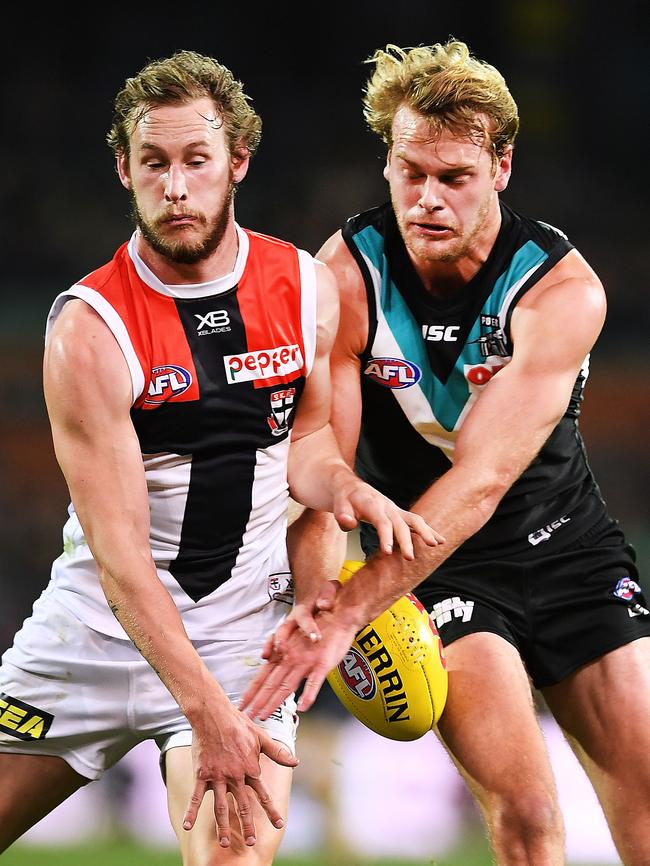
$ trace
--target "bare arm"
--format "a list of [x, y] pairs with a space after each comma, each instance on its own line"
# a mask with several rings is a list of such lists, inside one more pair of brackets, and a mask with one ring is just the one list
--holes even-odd
[[[126, 363], [113, 336], [101, 318], [80, 299], [67, 302], [47, 341], [44, 364], [44, 387], [57, 458], [64, 473], [79, 520], [98, 567], [100, 580], [110, 607], [133, 642], [170, 691], [194, 730], [197, 797], [213, 786], [220, 807], [226, 804], [225, 821], [221, 820], [220, 838], [230, 840], [226, 790], [231, 790], [245, 809], [249, 806], [243, 779], [259, 777], [259, 729], [248, 726], [204, 665], [187, 636], [178, 610], [158, 577], [149, 544], [149, 505], [143, 464], [137, 437], [130, 418], [131, 382]], [[238, 744], [225, 761], [223, 745], [230, 739]], [[268, 815], [276, 824], [281, 816], [272, 808]], [[188, 821], [193, 824], [196, 810], [190, 810]], [[214, 765], [220, 761], [218, 782]], [[264, 740], [264, 747], [275, 748]]]
[[[276, 661], [266, 673], [266, 681], [257, 681], [258, 695], [253, 700], [251, 688], [245, 697], [249, 702], [249, 712], [264, 714], [278, 699], [276, 673], [285, 678], [291, 664], [297, 664], [292, 677], [307, 678], [300, 709], [308, 709], [328, 672], [343, 657], [356, 631], [439, 566], [455, 549], [485, 524], [508, 489], [531, 462], [565, 412], [580, 366], [599, 334], [605, 315], [605, 296], [599, 280], [575, 250], [554, 267], [520, 303], [513, 314], [511, 329], [514, 346], [513, 360], [493, 377], [469, 412], [457, 440], [454, 466], [424, 493], [412, 508], [441, 529], [447, 542], [442, 546], [428, 549], [416, 542], [416, 559], [408, 563], [396, 557], [373, 557], [339, 592], [332, 612], [324, 611], [317, 618], [323, 638], [318, 647], [307, 647], [303, 638], [300, 657], [292, 654], [301, 641], [301, 635], [294, 636], [281, 661]], [[293, 688], [298, 683], [291, 679], [286, 683]]]
[[330, 356], [337, 330], [339, 306], [337, 287], [330, 270], [321, 264], [317, 269], [318, 294], [317, 335], [315, 359], [301, 398], [292, 434], [288, 468], [289, 488], [294, 499], [314, 510], [332, 512], [339, 526], [346, 530], [355, 528], [360, 518], [372, 523], [378, 531], [381, 552], [392, 553], [394, 538], [405, 558], [413, 558], [412, 530], [417, 532], [427, 544], [438, 544], [439, 538], [421, 518], [401, 509], [356, 476], [343, 458], [329, 422], [331, 403]]

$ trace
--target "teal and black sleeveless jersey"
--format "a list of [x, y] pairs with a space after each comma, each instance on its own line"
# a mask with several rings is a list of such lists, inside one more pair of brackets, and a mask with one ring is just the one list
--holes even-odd
[[[513, 350], [510, 332], [511, 315], [519, 300], [573, 247], [564, 234], [549, 225], [520, 216], [501, 203], [502, 225], [491, 253], [474, 278], [453, 296], [443, 299], [432, 297], [424, 288], [408, 256], [390, 203], [350, 218], [342, 229], [344, 238], [365, 279], [369, 314], [369, 339], [361, 360], [362, 424], [356, 462], [357, 473], [403, 507], [408, 507], [453, 463], [455, 439], [472, 405], [492, 377], [511, 360]], [[521, 555], [548, 553], [574, 540], [603, 515], [603, 503], [588, 465], [577, 423], [589, 363], [586, 358], [575, 385], [567, 411], [534, 461], [510, 489], [487, 524], [451, 557]], [[362, 532], [364, 548], [373, 549], [372, 532]], [[485, 429], [486, 442], [494, 433]]]

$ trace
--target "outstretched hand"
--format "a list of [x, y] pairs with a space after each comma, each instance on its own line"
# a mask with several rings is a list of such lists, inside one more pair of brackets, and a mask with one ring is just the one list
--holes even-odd
[[262, 652], [262, 658], [268, 661], [277, 661], [284, 651], [284, 649], [292, 634], [297, 631], [314, 643], [320, 640], [322, 636], [315, 617], [318, 612], [332, 610], [336, 596], [341, 586], [340, 580], [325, 580], [321, 586], [313, 603], [303, 602], [295, 604], [290, 614], [267, 640]]
[[298, 705], [298, 711], [305, 711], [312, 706], [328, 674], [343, 658], [353, 642], [357, 630], [355, 625], [343, 622], [328, 609], [316, 614], [315, 620], [322, 639], [315, 642], [299, 629], [294, 628], [290, 636], [283, 644], [281, 650], [271, 654], [269, 661], [262, 667], [244, 694], [239, 707], [251, 718], [267, 719], [305, 679], [305, 683]]
[[261, 778], [260, 754], [264, 753], [278, 764], [294, 768], [299, 762], [284, 745], [272, 739], [270, 735], [229, 703], [217, 718], [193, 727], [192, 757], [195, 783], [183, 820], [183, 828], [191, 831], [206, 792], [211, 789], [214, 794], [214, 812], [220, 846], [230, 847], [231, 837], [229, 792], [233, 797], [245, 844], [249, 846], [255, 845], [257, 839], [250, 790], [256, 796], [272, 825], [278, 829], [284, 827], [284, 819], [275, 806]]
[[355, 476], [352, 478], [339, 488], [334, 496], [333, 513], [340, 528], [345, 531], [349, 531], [357, 527], [360, 521], [372, 524], [377, 531], [381, 552], [387, 555], [392, 554], [396, 542], [404, 559], [414, 560], [414, 551], [411, 533], [416, 533], [429, 547], [444, 543], [444, 537], [430, 527], [420, 515], [401, 509], [391, 500]]

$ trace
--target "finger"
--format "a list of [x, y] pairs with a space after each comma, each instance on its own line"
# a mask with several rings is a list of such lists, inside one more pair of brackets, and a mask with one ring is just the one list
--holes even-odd
[[272, 738], [267, 732], [260, 728], [258, 733], [260, 745], [260, 752], [264, 754], [277, 763], [287, 767], [296, 767], [299, 763], [299, 759], [290, 751], [286, 745]]
[[390, 519], [385, 515], [371, 520], [372, 524], [374, 525], [377, 533], [381, 552], [389, 556], [393, 551], [393, 525]]
[[259, 692], [274, 669], [274, 663], [268, 663], [263, 665], [255, 676], [250, 682], [241, 699], [238, 706], [241, 711], [246, 710], [249, 705], [254, 699]]
[[306, 681], [299, 700], [297, 706], [298, 711], [303, 712], [307, 711], [313, 704], [327, 675], [327, 671], [314, 669]]
[[410, 561], [414, 560], [414, 551], [412, 538], [410, 529], [403, 517], [401, 512], [398, 511], [393, 519], [393, 533], [403, 559]]
[[230, 809], [227, 796], [227, 788], [225, 783], [220, 782], [213, 785], [214, 799], [214, 811], [217, 828], [217, 833], [220, 846], [226, 848], [230, 846], [231, 840], [230, 813]]
[[244, 841], [247, 846], [254, 846], [257, 840], [256, 831], [251, 802], [248, 793], [244, 784], [230, 784], [230, 790], [237, 805], [238, 816]]
[[445, 542], [445, 538], [433, 528], [419, 515], [406, 511], [402, 511], [401, 514], [406, 523], [410, 526], [411, 531], [415, 533], [429, 546], [434, 546]]
[[313, 617], [303, 606], [294, 608], [294, 622], [302, 633], [313, 643], [318, 642], [322, 636], [320, 631]]
[[264, 645], [261, 656], [265, 660], [269, 660], [272, 654], [274, 647], [274, 641], [275, 637], [272, 633], [267, 639]]
[[285, 823], [284, 818], [275, 806], [269, 793], [260, 778], [255, 778], [246, 776], [246, 783], [254, 792], [260, 804], [264, 810], [271, 824], [277, 829], [282, 829]]
[[201, 780], [197, 780], [192, 793], [183, 817], [182, 827], [186, 830], [191, 830], [194, 825], [201, 804], [207, 789], [207, 783]]
[[276, 665], [272, 665], [272, 670], [261, 684], [246, 706], [245, 711], [250, 718], [262, 720], [266, 720], [298, 686], [303, 678], [302, 665], [298, 667], [286, 659]]
[[265, 645], [262, 658], [269, 660], [279, 659], [282, 655], [283, 647], [285, 643], [295, 629], [291, 621], [287, 620], [278, 627], [274, 633], [270, 636]]

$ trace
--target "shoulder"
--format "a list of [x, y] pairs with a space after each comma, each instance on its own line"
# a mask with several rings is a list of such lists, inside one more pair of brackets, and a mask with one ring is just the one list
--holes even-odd
[[529, 342], [539, 335], [557, 334], [558, 341], [567, 340], [575, 345], [576, 351], [586, 353], [594, 343], [603, 325], [606, 314], [606, 294], [602, 283], [595, 272], [577, 250], [572, 249], [563, 257], [522, 297], [513, 313], [512, 322], [512, 333], [514, 346], [524, 338]]
[[360, 355], [364, 350], [368, 333], [368, 306], [365, 282], [359, 267], [342, 236], [342, 232], [338, 231], [326, 241], [317, 255], [317, 259], [327, 265], [334, 278], [339, 299], [340, 311], [339, 340], [347, 343], [354, 354]]

